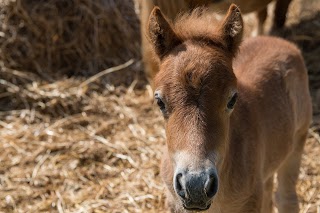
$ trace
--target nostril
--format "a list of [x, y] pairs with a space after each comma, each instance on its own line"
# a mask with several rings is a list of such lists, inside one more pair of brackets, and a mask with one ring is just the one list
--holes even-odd
[[183, 181], [182, 178], [183, 175], [180, 173], [176, 175], [175, 184], [175, 188], [177, 193], [180, 197], [184, 199], [186, 198], [185, 191], [183, 185], [184, 185], [182, 181]]
[[206, 194], [208, 198], [212, 198], [217, 192], [218, 188], [218, 180], [217, 176], [213, 174], [214, 175], [210, 175], [209, 178], [206, 183], [205, 188]]

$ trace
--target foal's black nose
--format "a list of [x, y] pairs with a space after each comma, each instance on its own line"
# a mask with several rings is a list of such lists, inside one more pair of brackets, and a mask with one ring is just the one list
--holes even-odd
[[176, 192], [182, 200], [185, 208], [191, 210], [205, 210], [209, 208], [213, 197], [217, 192], [218, 188], [218, 179], [215, 170], [208, 172], [181, 172], [176, 175], [174, 180], [174, 187]]

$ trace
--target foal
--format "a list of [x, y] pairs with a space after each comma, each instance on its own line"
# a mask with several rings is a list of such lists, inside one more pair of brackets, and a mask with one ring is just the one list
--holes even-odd
[[298, 213], [299, 207], [295, 187], [298, 176], [301, 157], [311, 118], [311, 102], [309, 93], [307, 72], [300, 51], [292, 44], [284, 40], [271, 37], [258, 37], [249, 39], [241, 45], [243, 25], [241, 14], [237, 6], [231, 5], [225, 19], [220, 23], [214, 22], [210, 17], [197, 10], [191, 14], [184, 16], [173, 25], [163, 16], [159, 8], [154, 8], [150, 16], [148, 27], [148, 35], [161, 69], [155, 77], [155, 99], [163, 114], [166, 124], [167, 146], [161, 168], [161, 175], [168, 189], [167, 203], [172, 212], [182, 212], [207, 210], [211, 212], [242, 213], [259, 212], [268, 213], [272, 212], [272, 199], [273, 177], [276, 172], [279, 185], [276, 196], [276, 203], [280, 213]]

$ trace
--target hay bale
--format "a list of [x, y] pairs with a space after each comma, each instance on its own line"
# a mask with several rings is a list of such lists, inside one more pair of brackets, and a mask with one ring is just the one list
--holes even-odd
[[139, 21], [134, 9], [134, 2], [131, 0], [122, 1], [114, 0], [70, 0], [66, 1], [52, 0], [10, 0], [1, 2], [0, 15], [0, 58], [6, 67], [26, 71], [37, 73], [47, 77], [64, 74], [69, 76], [74, 75], [91, 75], [107, 68], [124, 62], [132, 58], [136, 59], [140, 57], [140, 50]]

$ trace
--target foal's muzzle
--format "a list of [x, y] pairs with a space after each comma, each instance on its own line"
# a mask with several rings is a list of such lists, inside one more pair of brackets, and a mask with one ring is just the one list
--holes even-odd
[[211, 169], [206, 171], [199, 171], [195, 172], [191, 171], [177, 172], [174, 178], [174, 188], [176, 192], [181, 199], [183, 203], [184, 208], [188, 210], [193, 210], [202, 211], [206, 210], [210, 207], [212, 199], [217, 192], [218, 188], [218, 179], [217, 174], [215, 169]]

